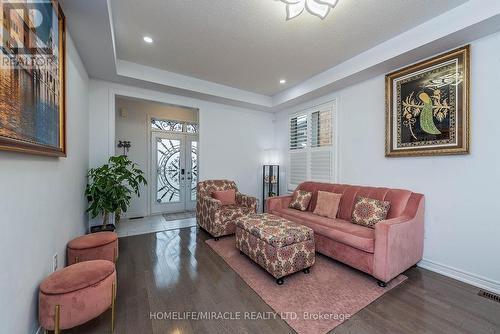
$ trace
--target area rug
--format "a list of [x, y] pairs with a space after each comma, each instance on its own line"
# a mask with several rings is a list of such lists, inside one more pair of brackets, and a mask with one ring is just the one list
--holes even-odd
[[389, 283], [386, 288], [379, 287], [375, 279], [367, 275], [320, 254], [316, 254], [316, 262], [309, 275], [301, 272], [286, 277], [283, 285], [277, 285], [274, 278], [235, 247], [235, 239], [233, 235], [216, 241], [210, 239], [205, 241], [283, 320], [299, 334], [319, 334], [328, 332], [371, 303], [381, 296], [407, 279], [405, 275], [400, 275]]
[[163, 216], [167, 222], [168, 221], [179, 220], [192, 218], [196, 217], [196, 212], [194, 211], [185, 211], [187, 212], [171, 213], [167, 214], [163, 214]]

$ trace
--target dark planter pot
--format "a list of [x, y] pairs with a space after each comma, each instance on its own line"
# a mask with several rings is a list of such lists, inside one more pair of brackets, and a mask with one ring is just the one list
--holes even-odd
[[90, 233], [103, 232], [107, 231], [111, 232], [115, 231], [116, 228], [114, 224], [108, 224], [104, 225], [92, 226], [90, 230]]

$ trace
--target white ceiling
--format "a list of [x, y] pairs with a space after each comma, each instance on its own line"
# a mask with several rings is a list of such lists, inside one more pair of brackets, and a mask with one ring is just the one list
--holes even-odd
[[[500, 31], [500, 0], [341, 0], [333, 12], [323, 21], [305, 12], [298, 18], [286, 22], [284, 3], [273, 0], [59, 0], [66, 16], [67, 28], [90, 77], [130, 86], [257, 110], [276, 111], [287, 109], [345, 87], [383, 74], [468, 43], [484, 36]], [[146, 33], [155, 39], [154, 45], [146, 45], [141, 39]], [[280, 78], [288, 79], [286, 86], [278, 83]]]
[[[285, 21], [285, 3], [274, 0], [111, 0], [117, 58], [265, 95], [273, 95], [344, 61], [467, 1], [465, 0], [340, 0], [338, 5], [324, 21], [306, 12], [291, 21]], [[141, 40], [145, 34], [154, 38], [154, 45], [147, 45]], [[281, 78], [288, 80], [285, 85], [278, 84]]]

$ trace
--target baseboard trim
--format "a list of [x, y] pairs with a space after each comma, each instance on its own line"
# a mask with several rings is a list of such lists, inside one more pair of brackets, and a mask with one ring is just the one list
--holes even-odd
[[443, 275], [463, 282], [495, 293], [500, 293], [500, 282], [496, 281], [474, 274], [429, 260], [424, 259], [418, 263], [419, 267], [435, 272]]

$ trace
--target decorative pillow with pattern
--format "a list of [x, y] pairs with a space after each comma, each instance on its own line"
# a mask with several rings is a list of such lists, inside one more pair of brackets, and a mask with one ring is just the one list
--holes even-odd
[[390, 208], [390, 202], [386, 201], [382, 201], [369, 198], [363, 197], [358, 196], [355, 201], [352, 216], [351, 222], [356, 224], [371, 228], [374, 228], [377, 223], [381, 221], [386, 219], [388, 212]]
[[310, 201], [312, 197], [312, 192], [309, 192], [301, 190], [296, 190], [293, 194], [292, 200], [291, 201], [289, 207], [290, 208], [296, 209], [302, 211], [306, 211]]

